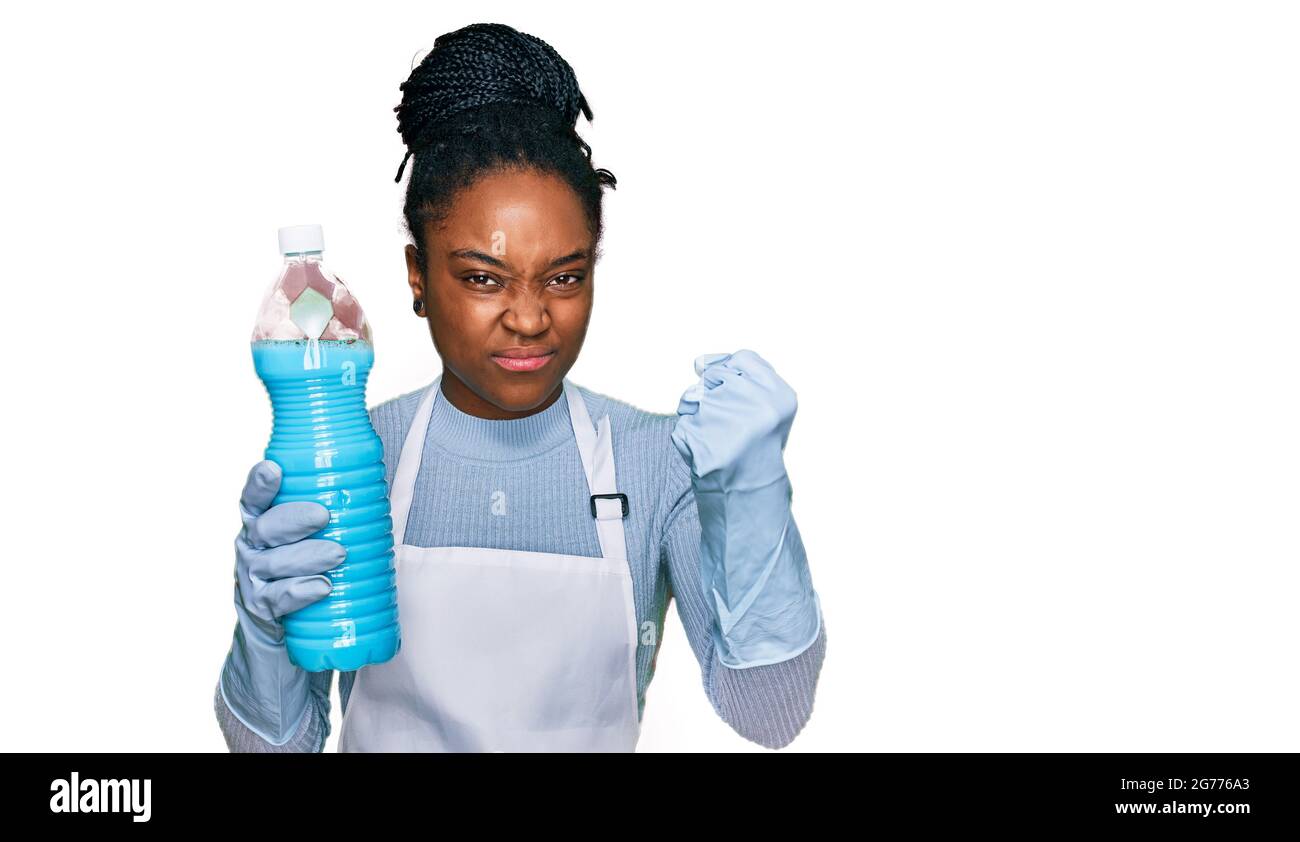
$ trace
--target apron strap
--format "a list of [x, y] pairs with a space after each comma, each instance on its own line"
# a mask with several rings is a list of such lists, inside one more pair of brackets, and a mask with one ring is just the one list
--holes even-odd
[[617, 491], [610, 421], [608, 414], [603, 415], [595, 431], [584, 401], [576, 386], [566, 377], [563, 384], [578, 447], [588, 482], [592, 515], [595, 520], [602, 554], [605, 558], [626, 559], [627, 555], [623, 520], [628, 514], [627, 496]]
[[432, 408], [440, 386], [440, 374], [425, 391], [403, 444], [390, 493], [390, 506], [393, 525], [393, 537], [397, 545], [406, 544], [405, 533], [416, 480], [421, 463]]

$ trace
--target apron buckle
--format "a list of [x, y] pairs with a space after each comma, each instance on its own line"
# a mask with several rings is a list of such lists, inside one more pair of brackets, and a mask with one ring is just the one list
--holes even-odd
[[601, 518], [598, 513], [596, 499], [616, 499], [620, 500], [622, 513], [621, 518], [627, 518], [629, 511], [629, 506], [627, 496], [621, 493], [609, 493], [607, 494], [594, 494], [590, 496], [590, 502], [592, 517], [598, 519], [613, 519], [611, 518]]

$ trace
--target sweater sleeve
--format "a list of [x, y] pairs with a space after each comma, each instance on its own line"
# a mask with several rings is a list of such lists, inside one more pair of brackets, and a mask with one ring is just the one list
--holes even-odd
[[[819, 634], [808, 648], [786, 661], [738, 669], [729, 668], [718, 659], [713, 630], [719, 619], [704, 591], [700, 570], [701, 529], [689, 468], [673, 448], [669, 460], [667, 492], [669, 509], [661, 545], [661, 563], [665, 565], [679, 615], [694, 653], [701, 666], [704, 690], [718, 715], [741, 736], [769, 748], [781, 748], [792, 742], [810, 718], [817, 684], [826, 649], [826, 633], [824, 616]], [[791, 530], [795, 552], [805, 553], [796, 527]]]
[[220, 680], [216, 687], [214, 702], [216, 717], [229, 749], [233, 753], [319, 753], [324, 751], [325, 742], [331, 731], [330, 716], [330, 695], [334, 671], [328, 670], [312, 674], [309, 681], [309, 701], [298, 730], [285, 744], [277, 746], [259, 736], [241, 722], [226, 704], [221, 692]]

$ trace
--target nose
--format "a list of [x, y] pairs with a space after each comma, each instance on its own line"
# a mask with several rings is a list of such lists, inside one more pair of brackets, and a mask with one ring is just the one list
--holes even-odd
[[503, 326], [520, 336], [535, 336], [545, 332], [549, 328], [551, 321], [544, 301], [541, 296], [525, 290], [512, 296], [502, 317]]

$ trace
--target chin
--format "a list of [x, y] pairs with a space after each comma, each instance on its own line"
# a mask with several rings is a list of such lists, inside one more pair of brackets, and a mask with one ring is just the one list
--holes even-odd
[[491, 401], [503, 410], [514, 412], [522, 412], [534, 409], [546, 400], [560, 385], [560, 381], [549, 377], [545, 378], [523, 377], [513, 373], [507, 375], [507, 381], [494, 384], [490, 396]]

